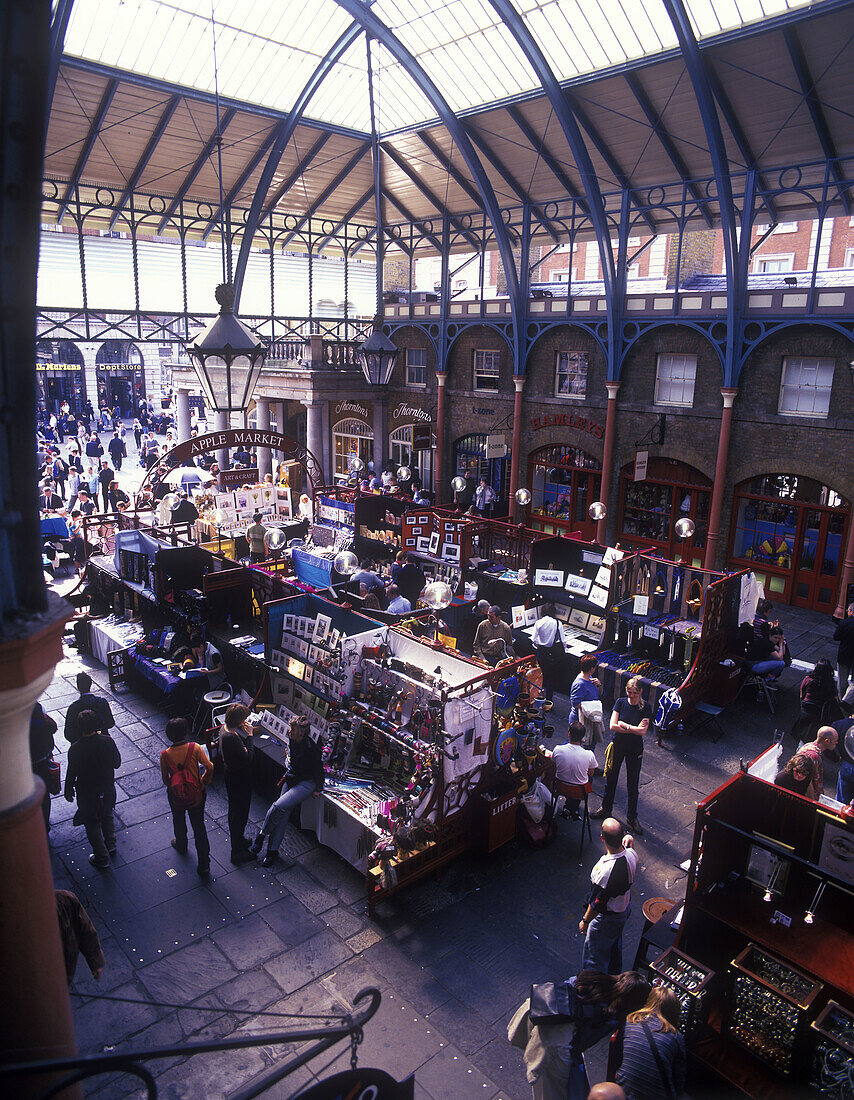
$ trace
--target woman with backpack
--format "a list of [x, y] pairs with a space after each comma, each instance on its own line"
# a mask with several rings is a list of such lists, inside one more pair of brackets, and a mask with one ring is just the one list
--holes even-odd
[[210, 874], [210, 845], [205, 826], [204, 813], [206, 789], [213, 777], [213, 764], [202, 747], [189, 738], [189, 726], [185, 718], [173, 718], [168, 721], [165, 732], [171, 743], [170, 748], [163, 750], [160, 756], [161, 775], [167, 790], [175, 834], [171, 844], [179, 854], [184, 855], [188, 852], [187, 816], [193, 831], [198, 863], [197, 871], [200, 877], [208, 878]]

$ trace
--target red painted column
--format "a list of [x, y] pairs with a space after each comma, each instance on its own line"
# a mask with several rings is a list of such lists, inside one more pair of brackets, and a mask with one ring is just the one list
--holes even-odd
[[726, 388], [721, 390], [723, 406], [715, 474], [710, 510], [704, 565], [705, 569], [715, 569], [726, 475], [734, 400], [738, 392], [737, 388]]
[[438, 387], [437, 396], [436, 429], [436, 446], [434, 487], [433, 500], [438, 505], [442, 503], [445, 497], [446, 488], [445, 483], [445, 466], [444, 459], [446, 442], [445, 437], [445, 389], [447, 377], [447, 372], [440, 372], [436, 374]]
[[511, 462], [509, 496], [509, 513], [518, 522], [519, 508], [514, 495], [519, 487], [519, 471], [522, 429], [522, 403], [525, 378], [518, 376], [514, 377], [515, 392], [513, 426], [513, 435], [511, 449]]
[[833, 614], [835, 619], [843, 619], [847, 616], [846, 594], [848, 585], [854, 578], [854, 510], [849, 516], [849, 526], [837, 607]]
[[[610, 486], [613, 462], [616, 410], [616, 400], [620, 385], [619, 381], [605, 383], [608, 394], [601, 478], [600, 497], [601, 502], [605, 504], [609, 512], [611, 511]], [[596, 539], [601, 545], [605, 545], [606, 539], [607, 516], [597, 523]]]

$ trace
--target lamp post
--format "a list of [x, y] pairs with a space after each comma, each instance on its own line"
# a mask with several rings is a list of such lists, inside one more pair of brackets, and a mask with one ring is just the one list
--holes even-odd
[[438, 641], [439, 625], [439, 612], [449, 606], [453, 599], [453, 593], [449, 585], [444, 581], [436, 580], [426, 586], [423, 594], [423, 598], [428, 607], [433, 611], [434, 641]]
[[525, 510], [532, 498], [531, 493], [525, 486], [517, 490], [515, 494], [515, 499], [521, 510], [519, 527], [526, 527], [526, 514]]
[[357, 350], [357, 353], [364, 376], [368, 383], [375, 386], [386, 385], [389, 381], [400, 350], [386, 337], [381, 328], [381, 319], [379, 314], [374, 318], [372, 333]]
[[229, 282], [216, 287], [215, 296], [221, 311], [197, 342], [188, 346], [187, 350], [206, 401], [215, 412], [228, 414], [245, 411], [249, 404], [267, 355], [267, 345], [234, 315], [234, 288]]
[[675, 532], [681, 541], [680, 560], [684, 562], [685, 558], [685, 546], [688, 539], [692, 537], [695, 531], [695, 524], [693, 520], [688, 517], [681, 517], [674, 525]]
[[266, 549], [272, 553], [274, 560], [278, 560], [280, 556], [281, 551], [285, 544], [286, 538], [285, 534], [281, 527], [272, 527], [267, 529], [263, 537], [263, 541]]

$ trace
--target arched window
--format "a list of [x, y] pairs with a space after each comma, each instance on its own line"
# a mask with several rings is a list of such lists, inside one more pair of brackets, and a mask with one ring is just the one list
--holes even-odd
[[136, 416], [145, 393], [143, 366], [143, 357], [137, 345], [130, 341], [108, 340], [101, 345], [96, 355], [96, 366], [98, 393], [98, 407], [112, 410], [118, 407], [124, 419]]
[[36, 366], [39, 404], [49, 413], [59, 414], [63, 403], [67, 402], [72, 412], [76, 415], [82, 411], [85, 399], [84, 390], [84, 362], [82, 354], [74, 342], [66, 340], [39, 340], [36, 346]]
[[[647, 476], [643, 481], [634, 481], [634, 464], [626, 464], [621, 470], [618, 524], [618, 538], [622, 547], [654, 550], [671, 561], [687, 561], [696, 566], [702, 565], [707, 532], [712, 483], [707, 477], [690, 465], [674, 459], [658, 457], [649, 460]], [[675, 522], [684, 516], [695, 522], [695, 532], [691, 539], [681, 540], [675, 532]]]
[[[433, 455], [433, 449], [413, 451], [414, 431], [414, 425], [402, 425], [390, 433], [389, 440], [389, 452], [391, 460], [396, 466], [407, 466], [412, 470], [413, 476], [419, 476], [422, 486], [425, 490], [432, 491]], [[435, 435], [433, 441], [435, 448]]]
[[336, 480], [342, 480], [348, 476], [350, 460], [357, 456], [364, 462], [367, 470], [368, 463], [373, 461], [373, 428], [364, 421], [354, 418], [340, 420], [333, 428], [334, 472]]

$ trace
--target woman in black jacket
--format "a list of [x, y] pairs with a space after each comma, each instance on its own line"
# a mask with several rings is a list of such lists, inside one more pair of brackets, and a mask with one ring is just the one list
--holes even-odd
[[250, 849], [250, 842], [244, 835], [249, 816], [252, 788], [251, 761], [249, 747], [252, 729], [247, 721], [250, 709], [242, 704], [234, 703], [226, 711], [224, 722], [219, 731], [219, 747], [225, 771], [225, 780], [228, 803], [228, 823], [231, 845], [231, 862], [237, 865], [252, 861], [257, 857]]
[[291, 812], [306, 799], [320, 794], [325, 779], [320, 746], [311, 739], [309, 732], [309, 721], [307, 717], [301, 716], [292, 721], [289, 731], [289, 748], [288, 769], [283, 781], [284, 791], [269, 809], [262, 826], [249, 849], [258, 855], [267, 837], [267, 849], [261, 864], [266, 867], [275, 865], [280, 861], [279, 850]]

